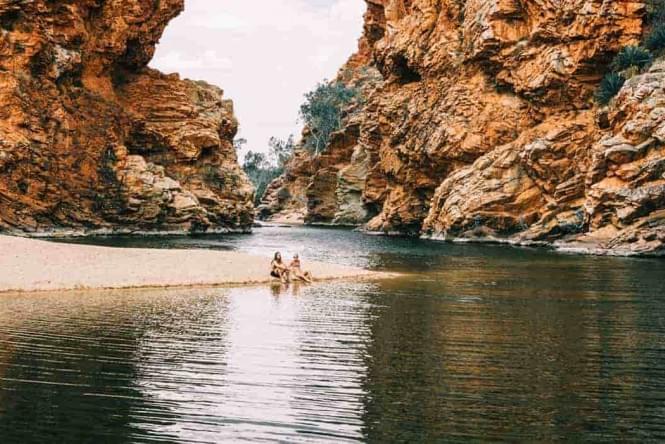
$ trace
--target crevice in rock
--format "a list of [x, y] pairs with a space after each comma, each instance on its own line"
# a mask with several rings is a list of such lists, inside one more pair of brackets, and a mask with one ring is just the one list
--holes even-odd
[[422, 80], [422, 76], [415, 69], [411, 67], [407, 58], [400, 54], [401, 55], [396, 55], [393, 59], [393, 72], [396, 76], [400, 84], [405, 84], [418, 82]]
[[8, 31], [13, 31], [17, 23], [22, 19], [23, 15], [21, 10], [10, 10], [0, 15], [0, 27]]
[[111, 71], [111, 80], [114, 88], [118, 89], [121, 88], [130, 82], [133, 74], [131, 70], [127, 69], [124, 65], [116, 64]]
[[60, 75], [56, 81], [57, 86], [61, 88], [67, 89], [69, 87], [74, 87], [78, 88], [82, 87], [82, 67], [78, 65], [74, 70], [68, 71]]
[[45, 45], [31, 58], [30, 63], [30, 71], [33, 78], [39, 78], [47, 73], [50, 68], [54, 62], [55, 58], [52, 46]]
[[[161, 153], [169, 150], [168, 144], [163, 139], [160, 135], [148, 131], [144, 128], [134, 128], [130, 133], [128, 138], [125, 140], [125, 144], [130, 154], [147, 155]], [[137, 126], [141, 126], [141, 123], [137, 123]]]
[[145, 66], [145, 44], [137, 39], [129, 39], [126, 44], [126, 51], [117, 63], [127, 68], [135, 70]]

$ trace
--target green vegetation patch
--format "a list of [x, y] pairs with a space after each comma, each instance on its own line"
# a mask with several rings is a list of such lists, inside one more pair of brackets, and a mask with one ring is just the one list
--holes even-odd
[[616, 96], [623, 86], [626, 80], [621, 74], [612, 72], [606, 75], [603, 79], [596, 93], [596, 101], [602, 105], [606, 105]]
[[650, 31], [645, 40], [645, 47], [654, 52], [661, 52], [665, 47], [665, 24], [656, 24]]
[[305, 95], [305, 101], [300, 110], [300, 116], [310, 131], [309, 136], [304, 139], [304, 147], [315, 154], [321, 153], [327, 146], [333, 133], [341, 129], [346, 110], [359, 96], [358, 91], [339, 82], [325, 82], [319, 83], [315, 89]]
[[255, 187], [255, 205], [259, 205], [270, 183], [283, 174], [286, 164], [293, 155], [294, 147], [294, 140], [292, 135], [286, 140], [282, 140], [272, 137], [269, 142], [269, 153], [267, 154], [260, 152], [249, 151], [245, 156], [243, 164], [243, 169]]
[[616, 56], [612, 63], [612, 67], [615, 72], [619, 72], [634, 67], [641, 69], [648, 65], [652, 62], [652, 56], [648, 49], [637, 46], [626, 46]]

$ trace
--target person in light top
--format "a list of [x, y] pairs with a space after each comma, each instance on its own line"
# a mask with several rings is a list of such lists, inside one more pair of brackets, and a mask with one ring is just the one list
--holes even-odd
[[290, 274], [296, 279], [298, 279], [308, 283], [312, 283], [313, 281], [312, 274], [308, 271], [303, 271], [301, 267], [301, 263], [298, 254], [295, 254], [289, 266]]

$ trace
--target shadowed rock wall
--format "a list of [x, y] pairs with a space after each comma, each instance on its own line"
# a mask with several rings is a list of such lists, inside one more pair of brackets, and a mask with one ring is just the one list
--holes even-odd
[[166, 24], [183, 10], [184, 0], [131, 0], [115, 1], [87, 0], [50, 1], [44, 0], [0, 0], [0, 209], [0, 229], [33, 232], [57, 229], [86, 230], [207, 230], [247, 229], [253, 222], [252, 188], [238, 164], [232, 142], [237, 129], [231, 101], [224, 100], [222, 90], [205, 83], [179, 79], [177, 75], [164, 75], [147, 67]]

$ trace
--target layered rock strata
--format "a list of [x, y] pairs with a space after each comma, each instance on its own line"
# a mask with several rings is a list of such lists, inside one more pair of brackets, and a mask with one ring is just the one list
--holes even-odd
[[382, 81], [381, 75], [376, 68], [369, 66], [367, 47], [361, 39], [361, 50], [350, 59], [340, 71], [335, 81], [355, 90], [359, 97], [344, 110], [343, 127], [340, 131], [333, 133], [325, 150], [320, 155], [313, 155], [304, 147], [306, 140], [310, 137], [309, 128], [305, 128], [301, 143], [285, 167], [285, 173], [273, 182], [267, 189], [258, 210], [258, 217], [276, 222], [345, 225], [355, 226], [364, 222], [368, 214], [362, 199], [363, 192], [370, 162], [369, 155], [359, 143], [360, 127], [364, 120], [365, 98], [375, 90]]
[[[360, 53], [368, 69], [379, 69], [383, 79], [366, 92], [362, 110], [353, 116], [321, 158], [337, 158], [334, 174], [321, 177], [321, 168], [302, 168], [303, 159], [295, 159], [292, 170], [273, 187], [285, 188], [305, 202], [305, 221], [336, 223], [354, 222], [370, 231], [451, 239], [551, 244], [578, 251], [624, 254], [663, 252], [663, 144], [659, 133], [665, 111], [662, 99], [661, 62], [631, 79], [608, 108], [597, 108], [592, 96], [611, 59], [622, 47], [640, 42], [645, 28], [646, 4], [638, 1], [574, 0], [568, 2], [484, 0], [366, 0], [368, 5]], [[315, 164], [319, 161], [308, 157], [304, 163]], [[347, 143], [338, 142], [350, 133]]]
[[0, 0], [0, 128], [0, 229], [38, 233], [55, 229], [84, 230], [143, 230], [147, 231], [194, 230], [245, 230], [253, 224], [252, 188], [238, 164], [232, 142], [237, 129], [232, 104], [217, 87], [162, 74], [147, 67], [166, 24], [183, 10], [184, 0], [131, 0], [119, 1], [75, 0], [60, 2], [41, 0]]

